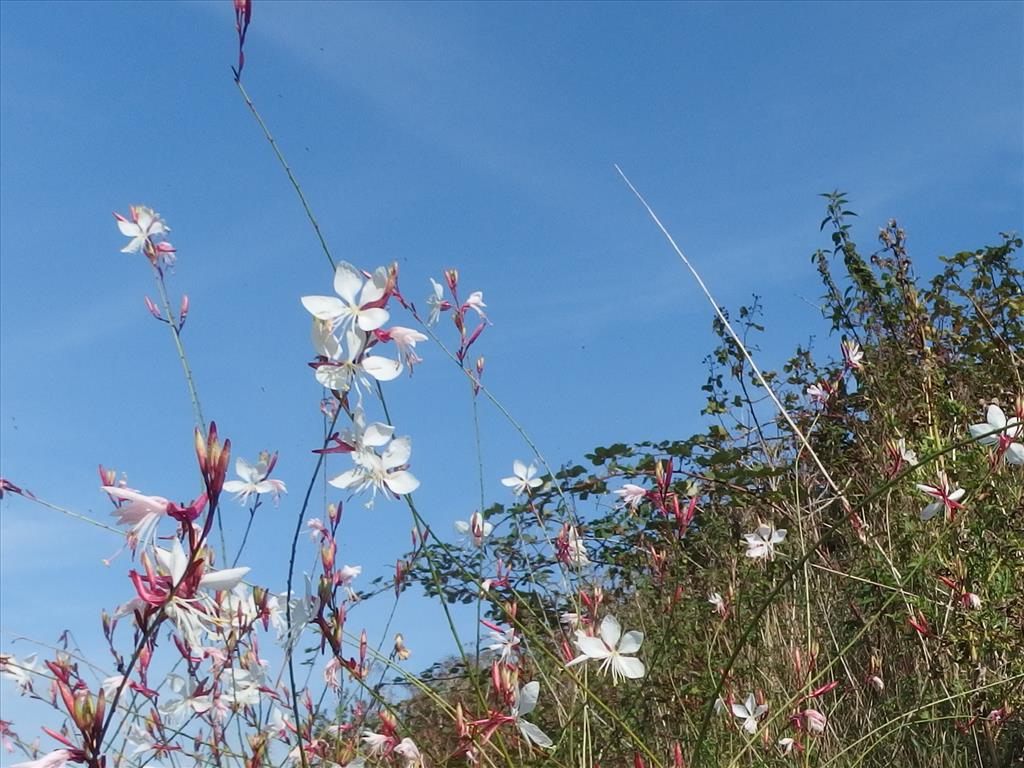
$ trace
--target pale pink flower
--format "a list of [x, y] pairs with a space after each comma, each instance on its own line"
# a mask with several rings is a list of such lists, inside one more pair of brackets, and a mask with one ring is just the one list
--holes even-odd
[[390, 341], [394, 342], [402, 358], [409, 367], [411, 373], [413, 366], [423, 361], [415, 352], [416, 343], [428, 340], [426, 335], [413, 329], [399, 326], [394, 326], [387, 329], [377, 331], [377, 336], [383, 341]]
[[330, 659], [326, 664], [323, 673], [325, 683], [335, 692], [340, 691], [340, 673], [342, 666], [337, 657], [332, 655]]
[[807, 396], [811, 399], [812, 403], [822, 405], [826, 404], [833, 392], [832, 386], [826, 381], [822, 381], [808, 386], [806, 390]]
[[393, 751], [403, 759], [403, 768], [422, 768], [424, 764], [420, 751], [411, 738], [405, 737], [395, 746]]
[[140, 544], [145, 548], [152, 545], [160, 519], [166, 515], [169, 503], [168, 499], [157, 496], [148, 496], [132, 489], [115, 486], [102, 486], [101, 489], [113, 499], [121, 502], [110, 515], [116, 517], [119, 524], [130, 525], [129, 539], [134, 549]]
[[864, 354], [859, 344], [855, 341], [850, 341], [844, 340], [841, 344], [841, 349], [844, 360], [845, 368], [858, 371], [863, 369]]
[[827, 717], [819, 711], [814, 709], [807, 709], [802, 712], [802, 716], [806, 724], [808, 731], [813, 734], [820, 734], [824, 732], [827, 724]]
[[633, 484], [626, 484], [621, 488], [614, 491], [620, 498], [620, 501], [623, 505], [631, 510], [636, 510], [646, 497], [647, 493], [646, 489], [640, 486]]
[[373, 732], [369, 730], [364, 730], [361, 738], [368, 752], [370, 757], [378, 757], [383, 755], [392, 749], [395, 744], [394, 738], [385, 734]]

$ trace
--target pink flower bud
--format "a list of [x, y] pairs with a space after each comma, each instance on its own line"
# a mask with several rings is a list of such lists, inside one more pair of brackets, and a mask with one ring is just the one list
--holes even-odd
[[178, 331], [180, 331], [183, 327], [189, 311], [190, 303], [188, 295], [184, 294], [182, 297], [179, 313]]
[[154, 318], [162, 322], [166, 322], [166, 318], [162, 317], [155, 303], [147, 296], [144, 299], [147, 309]]

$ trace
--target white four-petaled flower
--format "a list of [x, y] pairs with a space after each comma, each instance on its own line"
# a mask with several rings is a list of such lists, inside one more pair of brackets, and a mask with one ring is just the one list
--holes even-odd
[[231, 480], [223, 483], [223, 491], [236, 494], [235, 498], [243, 504], [247, 503], [250, 496], [269, 493], [274, 495], [275, 499], [282, 493], [286, 493], [286, 485], [281, 481], [267, 477], [276, 462], [276, 454], [272, 457], [262, 453], [257, 463], [251, 464], [242, 457], [236, 458], [235, 471], [242, 480]]
[[536, 476], [538, 470], [532, 462], [528, 467], [523, 461], [516, 459], [513, 464], [513, 476], [507, 477], [501, 480], [502, 484], [513, 489], [513, 491], [516, 497], [529, 494], [531, 490], [540, 487], [544, 482]]
[[752, 735], [756, 733], [758, 725], [758, 720], [768, 709], [767, 705], [763, 704], [757, 704], [754, 694], [750, 693], [743, 704], [732, 703], [731, 708], [733, 715], [743, 721], [742, 727], [748, 734]]
[[935, 499], [924, 507], [920, 514], [921, 520], [926, 521], [931, 519], [939, 512], [944, 510], [951, 515], [962, 506], [959, 502], [966, 492], [960, 488], [952, 489], [946, 474], [940, 471], [938, 475], [938, 481], [936, 485], [916, 484], [917, 489]]
[[468, 537], [476, 547], [482, 547], [485, 538], [489, 536], [493, 530], [493, 525], [485, 521], [482, 516], [478, 511], [474, 511], [468, 521], [459, 520], [454, 523], [455, 529], [461, 534]]
[[136, 205], [130, 207], [130, 220], [114, 212], [119, 230], [125, 236], [131, 238], [130, 242], [120, 251], [124, 253], [133, 253], [144, 250], [147, 242], [155, 249], [162, 237], [171, 230], [162, 219], [158, 213], [146, 206]]
[[646, 489], [640, 486], [633, 484], [625, 484], [623, 487], [614, 491], [620, 498], [620, 502], [626, 507], [631, 510], [636, 510], [646, 497], [647, 493]]
[[374, 495], [378, 491], [389, 491], [397, 495], [412, 493], [419, 487], [419, 481], [406, 469], [411, 453], [411, 437], [399, 437], [390, 441], [381, 455], [368, 447], [350, 454], [356, 466], [329, 481], [335, 487], [360, 491], [372, 487]]
[[750, 558], [773, 558], [775, 546], [783, 541], [787, 534], [787, 529], [775, 529], [773, 524], [767, 524], [761, 523], [753, 533], [745, 534], [743, 538], [748, 548], [745, 554]]
[[582, 630], [577, 630], [576, 644], [581, 653], [566, 665], [572, 666], [590, 659], [601, 661], [600, 670], [605, 671], [611, 669], [613, 684], [624, 678], [639, 679], [645, 675], [645, 668], [643, 662], [630, 654], [637, 653], [643, 641], [643, 633], [635, 630], [622, 633], [620, 624], [614, 616], [607, 615], [601, 623], [598, 637], [591, 636]]
[[1024, 465], [1024, 444], [1017, 441], [1024, 438], [1024, 425], [1018, 417], [1007, 418], [1003, 410], [998, 405], [990, 404], [986, 412], [986, 422], [972, 425], [968, 429], [973, 438], [981, 438], [977, 441], [984, 446], [996, 446], [996, 458], [1004, 458], [1008, 464], [1019, 465]]
[[387, 271], [384, 267], [377, 268], [369, 280], [364, 280], [362, 272], [347, 262], [340, 262], [335, 269], [334, 288], [339, 297], [319, 296], [306, 296], [301, 299], [303, 306], [316, 318], [331, 323], [332, 327], [337, 325], [354, 326], [365, 332], [372, 331], [383, 326], [389, 318], [389, 312], [381, 306], [386, 293], [388, 280]]

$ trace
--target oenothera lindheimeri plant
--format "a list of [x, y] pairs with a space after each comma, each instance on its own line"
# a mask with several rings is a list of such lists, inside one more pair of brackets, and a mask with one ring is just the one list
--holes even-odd
[[[252, 3], [236, 0], [237, 88], [275, 151], [317, 234], [331, 269], [297, 301], [308, 312], [311, 330], [310, 374], [322, 388], [323, 433], [310, 438], [309, 482], [299, 494], [274, 476], [278, 454], [245, 448], [243, 458], [204, 416], [184, 344], [189, 298], [171, 303], [166, 279], [177, 255], [164, 217], [140, 204], [115, 219], [127, 252], [152, 271], [158, 295], [145, 306], [170, 333], [193, 404], [198, 496], [175, 503], [194, 476], [174, 488], [132, 488], [125, 476], [101, 466], [100, 487], [126, 551], [110, 562], [123, 570], [122, 592], [101, 622], [111, 661], [81, 659], [67, 649], [0, 657], [0, 673], [53, 717], [41, 744], [0, 720], [4, 749], [24, 752], [23, 766], [360, 766], [398, 768], [433, 766], [1008, 765], [1023, 752], [1024, 622], [1020, 592], [1024, 579], [1024, 397], [1020, 238], [946, 258], [942, 272], [926, 283], [914, 275], [903, 229], [889, 221], [869, 258], [856, 246], [844, 195], [826, 195], [830, 248], [812, 256], [824, 286], [823, 313], [836, 335], [821, 360], [801, 346], [780, 371], [761, 370], [754, 358], [761, 299], [730, 314], [721, 308], [650, 206], [641, 202], [712, 303], [719, 344], [709, 355], [700, 433], [597, 448], [579, 463], [552, 466], [486, 385], [479, 343], [490, 322], [482, 291], [466, 291], [455, 268], [406, 293], [396, 265], [366, 265], [335, 259], [291, 170], [241, 82]], [[446, 535], [414, 498], [421, 485], [412, 436], [391, 420], [386, 395], [420, 364], [449, 365], [474, 410], [493, 405], [524, 436], [522, 454], [509, 456], [504, 503], [481, 501]], [[415, 583], [423, 587], [450, 633], [452, 654], [416, 675], [409, 667], [418, 632], [370, 637], [356, 613], [374, 606], [385, 616]], [[408, 513], [412, 546], [395, 552], [394, 572], [359, 587], [366, 578], [345, 546], [344, 519], [381, 504]], [[246, 548], [255, 515], [269, 503], [295, 520], [293, 538], [279, 553], [290, 564], [286, 584], [251, 584]], [[476, 606], [478, 623], [468, 636], [450, 609], [456, 601]], [[221, 513], [236, 503], [249, 512], [239, 541]], [[58, 510], [55, 505], [4, 479], [2, 491]]]

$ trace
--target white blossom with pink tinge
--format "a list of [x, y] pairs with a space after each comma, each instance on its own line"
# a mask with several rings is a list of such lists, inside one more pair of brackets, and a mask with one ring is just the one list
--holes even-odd
[[383, 267], [378, 268], [369, 280], [364, 280], [362, 272], [347, 262], [340, 262], [335, 269], [334, 289], [338, 296], [306, 296], [301, 299], [303, 306], [317, 319], [329, 322], [332, 327], [339, 325], [348, 327], [355, 326], [366, 333], [380, 328], [388, 321], [390, 316], [387, 310], [380, 306], [367, 306], [378, 304], [384, 298], [388, 281], [387, 270]]
[[643, 633], [635, 630], [622, 633], [621, 626], [615, 616], [607, 615], [601, 623], [598, 637], [591, 636], [582, 630], [577, 630], [575, 642], [581, 653], [566, 665], [572, 666], [591, 659], [601, 661], [600, 671], [611, 670], [614, 685], [621, 679], [638, 679], [645, 676], [645, 668], [643, 662], [630, 654], [634, 654], [640, 649], [644, 637]]

